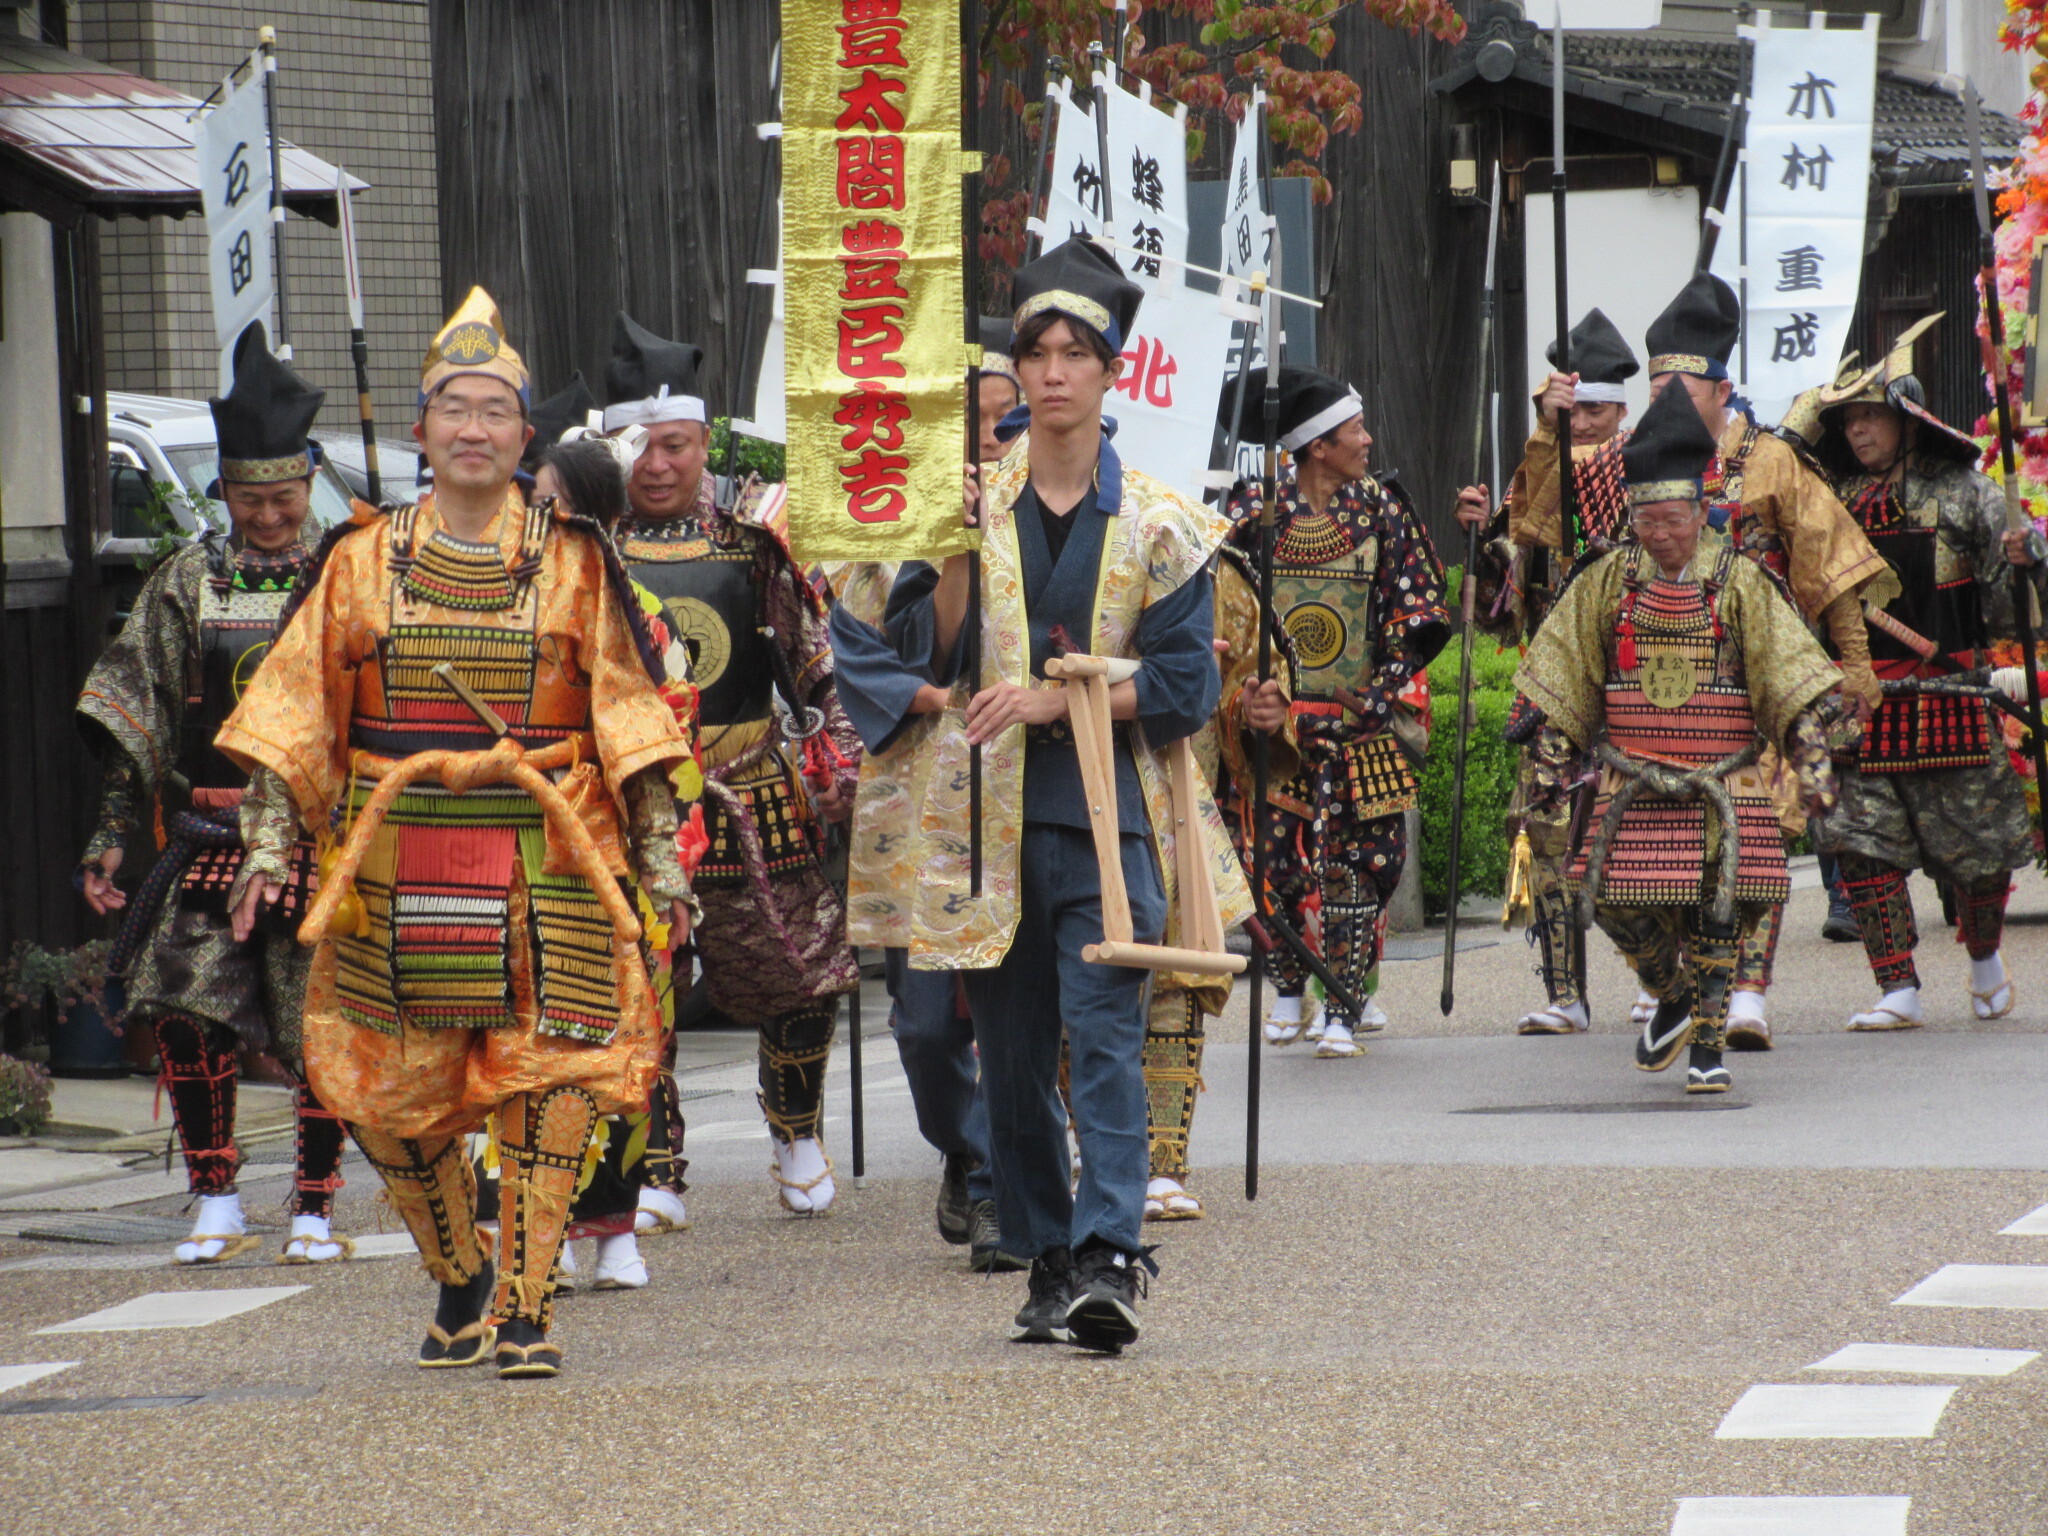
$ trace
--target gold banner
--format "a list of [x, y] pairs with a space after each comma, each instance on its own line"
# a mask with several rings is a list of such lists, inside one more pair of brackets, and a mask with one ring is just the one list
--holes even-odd
[[964, 371], [958, 7], [955, 0], [783, 0], [783, 263], [789, 536], [801, 561], [937, 559], [967, 548], [961, 515]]

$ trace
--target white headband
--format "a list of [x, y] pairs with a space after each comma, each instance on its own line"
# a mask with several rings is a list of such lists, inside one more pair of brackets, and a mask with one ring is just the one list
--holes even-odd
[[1578, 400], [1590, 403], [1626, 403], [1625, 385], [1618, 383], [1592, 382], [1581, 382], [1575, 388], [1575, 395]]
[[1346, 397], [1312, 416], [1279, 439], [1281, 447], [1292, 453], [1357, 415], [1362, 414], [1362, 397], [1353, 389]]
[[664, 384], [655, 396], [609, 406], [604, 411], [603, 421], [604, 431], [610, 432], [627, 425], [648, 425], [676, 421], [707, 422], [706, 409], [703, 399], [690, 395], [671, 395], [668, 385]]

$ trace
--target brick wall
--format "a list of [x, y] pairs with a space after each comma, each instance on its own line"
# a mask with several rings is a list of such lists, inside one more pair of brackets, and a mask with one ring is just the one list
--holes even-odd
[[[258, 25], [276, 25], [280, 64], [279, 122], [282, 136], [372, 184], [355, 199], [372, 380], [381, 436], [401, 436], [411, 421], [420, 354], [442, 319], [428, 13], [423, 0], [79, 0], [73, 6], [72, 49], [203, 97], [253, 45]], [[217, 368], [201, 218], [122, 221], [106, 226], [103, 247], [108, 386], [201, 399], [217, 391]], [[338, 231], [295, 214], [285, 225], [289, 311], [297, 371], [329, 392], [323, 423], [353, 419], [354, 384]]]

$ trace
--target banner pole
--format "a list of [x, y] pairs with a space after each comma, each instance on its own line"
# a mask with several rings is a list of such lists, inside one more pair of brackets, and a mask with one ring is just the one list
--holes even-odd
[[274, 353], [280, 360], [289, 361], [293, 358], [287, 300], [285, 208], [278, 123], [276, 34], [274, 26], [259, 27], [259, 50], [262, 62], [266, 125], [272, 177], [271, 202], [277, 345]]
[[[1265, 128], [1263, 70], [1255, 83], [1255, 131], [1266, 217], [1273, 220], [1269, 227], [1268, 260], [1261, 327], [1266, 351], [1266, 374], [1262, 419], [1264, 454], [1258, 549], [1258, 678], [1262, 683], [1270, 678], [1272, 667], [1271, 639], [1273, 626], [1272, 567], [1274, 557], [1278, 462], [1278, 372], [1282, 340], [1277, 288], [1281, 275], [1280, 230], [1272, 208], [1271, 150]], [[1247, 1079], [1245, 1196], [1248, 1202], [1258, 1199], [1263, 1047], [1264, 952], [1255, 936], [1249, 966], [1250, 980]], [[1265, 823], [1270, 776], [1270, 743], [1265, 733], [1254, 733], [1251, 884], [1254, 910], [1262, 920], [1267, 914]]]
[[[980, 180], [978, 60], [974, 52], [975, 0], [960, 0], [963, 287], [963, 327], [968, 365], [965, 372], [964, 431], [967, 463], [979, 465], [979, 308], [980, 304], [979, 201]], [[982, 681], [982, 642], [980, 528], [970, 535], [966, 614], [966, 673], [972, 694], [980, 692]], [[984, 865], [983, 816], [984, 775], [982, 746], [977, 742], [969, 748], [970, 896], [978, 900], [982, 894]]]

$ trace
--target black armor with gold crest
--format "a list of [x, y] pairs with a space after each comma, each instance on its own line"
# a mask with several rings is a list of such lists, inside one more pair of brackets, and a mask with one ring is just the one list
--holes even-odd
[[620, 531], [621, 552], [630, 576], [660, 600], [666, 618], [689, 653], [692, 679], [700, 693], [700, 724], [708, 728], [768, 720], [771, 712], [773, 673], [768, 642], [761, 632], [760, 598], [753, 551], [744, 539], [719, 540], [693, 517], [661, 522], [634, 522]]

